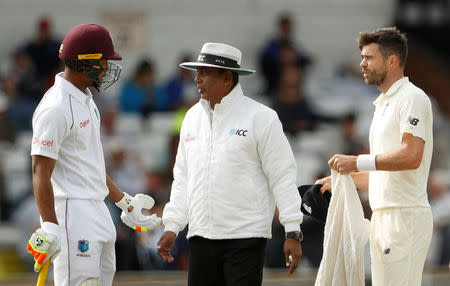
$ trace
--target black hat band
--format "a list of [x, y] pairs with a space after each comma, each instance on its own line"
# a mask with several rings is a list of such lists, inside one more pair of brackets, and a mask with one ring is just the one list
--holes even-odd
[[215, 55], [211, 54], [204, 53], [200, 53], [197, 62], [209, 64], [222, 66], [228, 68], [240, 68], [240, 66], [237, 61], [232, 59]]

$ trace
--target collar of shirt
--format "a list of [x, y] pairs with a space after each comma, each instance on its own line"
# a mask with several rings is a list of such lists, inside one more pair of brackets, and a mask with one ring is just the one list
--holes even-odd
[[243, 95], [242, 89], [240, 84], [238, 83], [230, 92], [229, 94], [222, 98], [221, 102], [215, 105], [214, 110], [212, 110], [209, 101], [206, 100], [202, 98], [201, 97], [200, 102], [207, 113], [223, 113], [230, 109], [235, 99]]
[[395, 94], [398, 89], [404, 84], [410, 81], [408, 77], [403, 77], [395, 82], [388, 90], [386, 93], [381, 93], [376, 99], [373, 103], [376, 105], [380, 104], [381, 103], [386, 99], [391, 96]]
[[83, 103], [88, 104], [92, 97], [92, 95], [89, 89], [87, 87], [86, 89], [86, 93], [84, 93], [70, 82], [63, 78], [64, 72], [60, 72], [62, 73], [58, 73], [55, 77], [55, 85], [61, 87], [70, 94], [81, 103]]

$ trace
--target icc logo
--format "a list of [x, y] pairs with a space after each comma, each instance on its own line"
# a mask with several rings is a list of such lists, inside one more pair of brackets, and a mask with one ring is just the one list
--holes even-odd
[[85, 240], [79, 240], [78, 243], [78, 250], [83, 253], [88, 251], [89, 249], [89, 241]]
[[203, 62], [205, 57], [204, 55], [199, 55], [198, 60], [199, 62]]
[[246, 137], [246, 134], [248, 131], [249, 130], [239, 129], [232, 128], [229, 132], [230, 135], [235, 135], [242, 136]]

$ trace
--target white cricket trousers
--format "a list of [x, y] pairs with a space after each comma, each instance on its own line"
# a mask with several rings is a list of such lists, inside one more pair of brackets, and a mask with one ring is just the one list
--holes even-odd
[[115, 271], [115, 244], [116, 234], [115, 227], [107, 207], [103, 201], [72, 199], [55, 199], [55, 209], [59, 225], [63, 226], [64, 232], [61, 238], [61, 251], [54, 261], [54, 283], [58, 286], [77, 286], [84, 281], [90, 278], [99, 278], [103, 286], [111, 286]]
[[425, 259], [430, 246], [432, 235], [433, 225], [431, 209], [423, 207], [409, 207], [407, 208], [388, 208], [376, 210], [372, 213], [371, 225], [370, 246], [371, 260], [372, 282], [372, 286], [421, 286], [422, 275]]

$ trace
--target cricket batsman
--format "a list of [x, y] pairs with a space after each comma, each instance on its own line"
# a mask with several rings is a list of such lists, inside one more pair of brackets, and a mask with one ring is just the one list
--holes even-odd
[[94, 286], [101, 285], [112, 285], [115, 269], [115, 252], [114, 247], [116, 236], [115, 227], [104, 201], [105, 197], [113, 200], [122, 211], [121, 219], [128, 226], [138, 231], [149, 231], [160, 225], [160, 219], [156, 215], [144, 216], [141, 209], [152, 209], [154, 202], [148, 195], [138, 194], [133, 197], [121, 191], [106, 173], [104, 158], [100, 137], [100, 115], [89, 88], [105, 89], [117, 81], [122, 67], [110, 61], [122, 59], [121, 55], [115, 51], [111, 35], [104, 27], [94, 24], [83, 24], [75, 27], [68, 32], [59, 50], [59, 57], [64, 64], [65, 70], [55, 76], [55, 83], [44, 95], [33, 116], [33, 135], [31, 152], [32, 158], [32, 180], [36, 202], [41, 216], [41, 226], [31, 237], [26, 248], [35, 258], [34, 271], [39, 272], [43, 264], [50, 259], [54, 264], [54, 283], [59, 286], [68, 285]]

